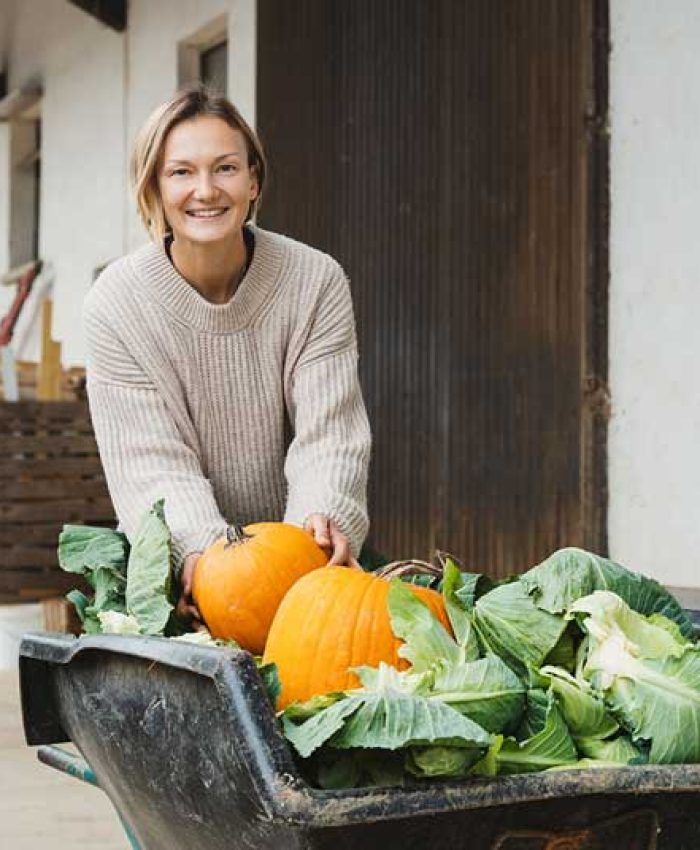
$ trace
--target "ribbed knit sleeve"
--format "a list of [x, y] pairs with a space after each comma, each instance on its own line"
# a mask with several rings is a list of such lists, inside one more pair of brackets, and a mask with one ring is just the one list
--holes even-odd
[[321, 513], [333, 518], [349, 540], [352, 553], [357, 556], [366, 537], [369, 524], [367, 512], [367, 479], [371, 445], [370, 430], [359, 382], [357, 368], [358, 359], [353, 308], [347, 279], [338, 265], [332, 262], [328, 279], [311, 318], [291, 375], [290, 412], [294, 436], [287, 453], [285, 472], [288, 484], [288, 497], [285, 520], [301, 525], [311, 513]]
[[172, 534], [176, 570], [180, 569], [185, 556], [191, 552], [201, 551], [224, 533], [226, 523], [217, 506], [210, 483], [204, 475], [197, 454], [184, 440], [163, 398], [119, 338], [112, 325], [103, 319], [91, 304], [86, 304], [83, 315], [87, 346], [87, 388], [92, 421], [110, 494], [122, 530], [132, 538], [144, 513], [160, 498], [164, 498], [166, 519]]

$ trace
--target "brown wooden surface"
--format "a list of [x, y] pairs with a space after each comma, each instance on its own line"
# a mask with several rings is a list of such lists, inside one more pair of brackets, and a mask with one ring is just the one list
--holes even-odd
[[32, 601], [54, 597], [80, 585], [75, 576], [62, 572], [58, 566], [56, 551], [59, 533], [65, 523], [85, 523], [113, 527], [116, 523], [99, 459], [86, 404], [78, 401], [46, 402], [21, 401], [17, 403], [0, 403], [0, 561], [0, 603]]
[[370, 489], [371, 543], [390, 557], [425, 556], [438, 547], [455, 552], [468, 567], [500, 576], [526, 568], [566, 543], [605, 550], [605, 408], [591, 402], [606, 392], [606, 259], [597, 242], [605, 212], [604, 164], [595, 151], [604, 151], [607, 4], [601, 0], [473, 0], [352, 0], [259, 0], [257, 124], [270, 158], [272, 179], [259, 216], [261, 224], [313, 244], [338, 257], [351, 277], [361, 351], [361, 377], [374, 434]]
[[78, 636], [82, 632], [82, 627], [74, 606], [67, 600], [63, 597], [43, 599], [41, 607], [42, 611], [43, 630], [50, 632], [70, 633]]
[[[40, 364], [29, 361], [16, 361], [16, 370], [20, 401], [36, 401], [38, 396], [39, 374]], [[85, 378], [85, 370], [81, 367], [71, 367], [61, 370], [60, 379], [60, 400], [71, 402], [78, 400], [84, 400], [85, 396], [84, 382]], [[0, 372], [0, 400], [4, 400], [4, 396], [2, 376]]]

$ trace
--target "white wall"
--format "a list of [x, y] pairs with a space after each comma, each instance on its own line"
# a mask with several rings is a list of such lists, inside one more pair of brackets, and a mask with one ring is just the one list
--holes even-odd
[[[63, 0], [25, 0], [16, 6], [14, 23], [9, 40], [9, 88], [21, 87], [31, 81], [40, 81], [45, 91], [41, 106], [42, 130], [42, 151], [39, 238], [40, 257], [55, 269], [53, 337], [63, 342], [62, 358], [66, 367], [82, 361], [83, 345], [79, 330], [79, 308], [95, 267], [124, 251], [123, 199], [124, 151], [124, 60], [123, 37]], [[38, 322], [28, 337], [18, 326], [18, 356], [28, 359], [38, 358]]]
[[611, 556], [673, 585], [700, 587], [700, 256], [700, 3], [694, 0], [611, 0], [611, 216], [610, 374], [613, 409], [609, 438], [609, 528]]
[[[84, 346], [80, 326], [80, 307], [96, 268], [143, 243], [148, 237], [137, 216], [128, 181], [128, 154], [137, 129], [153, 108], [173, 94], [177, 87], [177, 44], [219, 16], [226, 14], [229, 43], [229, 93], [248, 119], [254, 121], [256, 0], [130, 0], [127, 33], [117, 33], [64, 0], [24, 0], [14, 5], [14, 18], [4, 18], [2, 36], [7, 43], [11, 89], [36, 80], [43, 84], [44, 96], [41, 106], [43, 139], [40, 226], [40, 254], [55, 270], [53, 337], [61, 341], [64, 367], [84, 363]], [[38, 325], [28, 334], [18, 326], [22, 350], [17, 355], [29, 359], [38, 358]], [[0, 207], [0, 265], [7, 227]], [[3, 137], [0, 126], [0, 206], [3, 198], [2, 151]], [[0, 312], [8, 295], [0, 291]]]

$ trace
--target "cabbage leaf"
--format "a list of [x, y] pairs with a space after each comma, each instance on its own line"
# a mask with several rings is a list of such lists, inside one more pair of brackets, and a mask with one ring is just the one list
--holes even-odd
[[499, 655], [520, 677], [527, 677], [529, 668], [539, 668], [548, 655], [559, 642], [567, 626], [565, 618], [539, 609], [522, 584], [517, 581], [498, 586], [478, 599], [475, 604], [473, 614], [474, 627], [484, 652]]
[[603, 692], [606, 702], [636, 742], [650, 741], [649, 762], [654, 763], [700, 762], [700, 648], [690, 642], [677, 640], [673, 633], [632, 610], [613, 592], [597, 591], [577, 601], [570, 607], [570, 616], [578, 616], [588, 635], [586, 655], [580, 672], [598, 690]]
[[165, 521], [164, 510], [164, 499], [156, 502], [140, 523], [133, 541], [128, 561], [125, 599], [127, 612], [136, 618], [143, 634], [158, 635], [164, 632], [174, 606], [170, 603], [171, 581], [171, 535]]
[[585, 597], [597, 590], [613, 592], [619, 596], [634, 610], [645, 615], [659, 613], [676, 623], [686, 638], [693, 638], [694, 627], [690, 619], [676, 599], [656, 581], [624, 567], [610, 560], [581, 549], [570, 547], [556, 551], [540, 564], [532, 568], [521, 576], [519, 581], [532, 597], [538, 607], [553, 614], [561, 614], [578, 599]]

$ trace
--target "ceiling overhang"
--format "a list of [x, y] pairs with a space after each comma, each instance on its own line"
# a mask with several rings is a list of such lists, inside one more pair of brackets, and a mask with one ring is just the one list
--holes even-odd
[[101, 22], [115, 30], [121, 32], [125, 30], [127, 25], [127, 0], [67, 0]]

